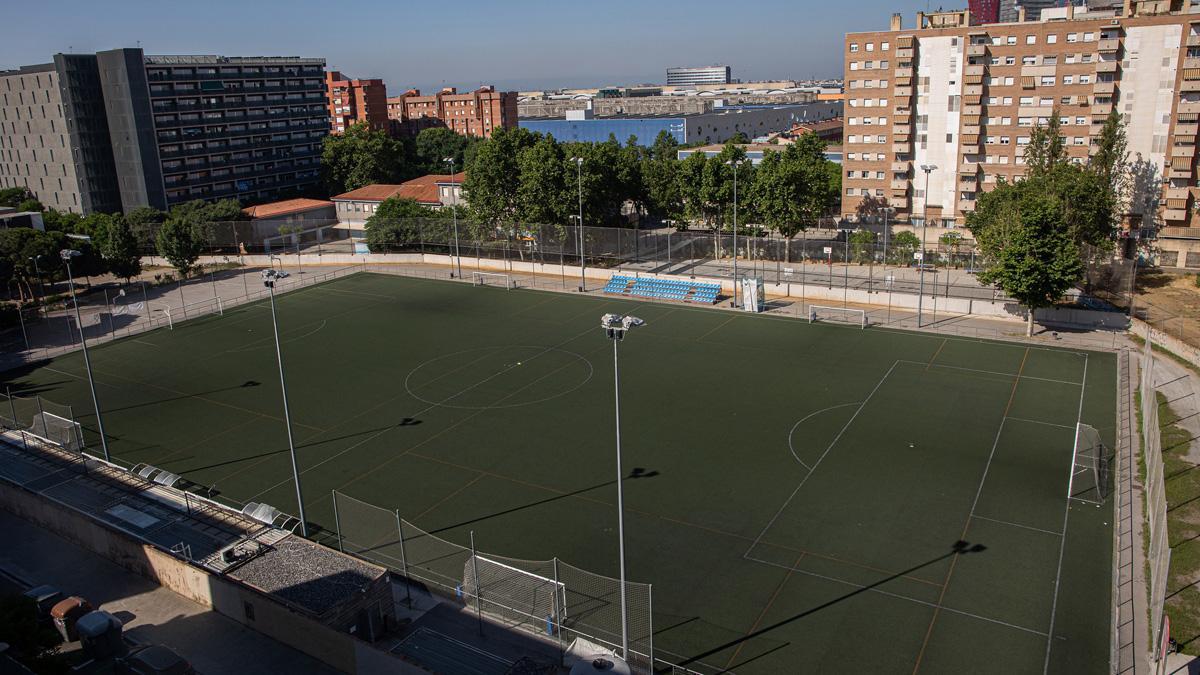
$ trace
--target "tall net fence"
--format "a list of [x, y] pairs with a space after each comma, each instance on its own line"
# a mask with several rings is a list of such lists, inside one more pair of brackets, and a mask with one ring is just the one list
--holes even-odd
[[1149, 612], [1152, 628], [1152, 643], [1156, 660], [1166, 657], [1158, 647], [1164, 642], [1163, 628], [1166, 621], [1165, 604], [1169, 572], [1171, 552], [1168, 538], [1167, 509], [1159, 416], [1159, 405], [1155, 380], [1152, 342], [1148, 335], [1142, 357], [1141, 393], [1142, 433], [1142, 447], [1146, 469], [1146, 508], [1149, 536], [1147, 558], [1149, 567], [1150, 599]]
[[75, 417], [74, 412], [71, 406], [56, 403], [38, 395], [23, 397], [7, 391], [0, 395], [0, 426], [6, 429], [23, 432], [44, 443], [73, 452], [82, 452], [86, 446], [82, 427]]
[[[541, 635], [564, 644], [579, 637], [620, 653], [622, 644], [621, 581], [577, 567], [557, 559], [533, 561], [487, 553], [436, 536], [399, 517], [396, 512], [332, 491], [339, 549], [389, 568], [404, 577], [410, 598], [413, 584], [463, 604], [504, 625]], [[653, 664], [670, 669], [675, 665], [655, 654], [653, 642], [652, 593], [650, 584], [625, 582], [629, 651], [625, 659], [639, 672], [650, 672]]]

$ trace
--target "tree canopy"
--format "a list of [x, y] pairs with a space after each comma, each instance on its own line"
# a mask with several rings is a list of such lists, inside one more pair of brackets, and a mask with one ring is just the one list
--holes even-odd
[[342, 133], [327, 135], [323, 141], [322, 168], [325, 182], [331, 194], [337, 194], [375, 183], [398, 183], [410, 178], [418, 172], [411, 158], [412, 152], [405, 146], [412, 142], [404, 139], [394, 139], [385, 131], [371, 129], [365, 121], [351, 126]]

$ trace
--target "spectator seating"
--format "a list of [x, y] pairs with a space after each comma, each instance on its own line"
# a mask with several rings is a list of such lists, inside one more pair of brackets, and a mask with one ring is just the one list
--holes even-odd
[[602, 291], [609, 294], [698, 303], [715, 304], [720, 290], [720, 284], [646, 277], [630, 277], [622, 275], [612, 275]]

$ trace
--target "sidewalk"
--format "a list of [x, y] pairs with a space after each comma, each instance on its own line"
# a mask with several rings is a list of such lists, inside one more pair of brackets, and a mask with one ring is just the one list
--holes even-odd
[[78, 595], [87, 599], [96, 607], [112, 613], [124, 622], [126, 635], [139, 643], [164, 645], [178, 652], [202, 674], [273, 675], [277, 673], [337, 673], [329, 666], [262, 635], [81, 548], [41, 528], [31, 525], [8, 512], [0, 510], [0, 535], [6, 544], [0, 551], [0, 569], [33, 585], [47, 584], [55, 586], [66, 595]]

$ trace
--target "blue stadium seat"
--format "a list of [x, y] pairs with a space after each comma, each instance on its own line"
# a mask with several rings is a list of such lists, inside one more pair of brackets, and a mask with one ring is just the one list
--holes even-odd
[[638, 297], [644, 297], [698, 303], [715, 304], [720, 288], [718, 284], [669, 279], [645, 278], [635, 278], [622, 275], [613, 275], [603, 288], [603, 292], [610, 294]]

